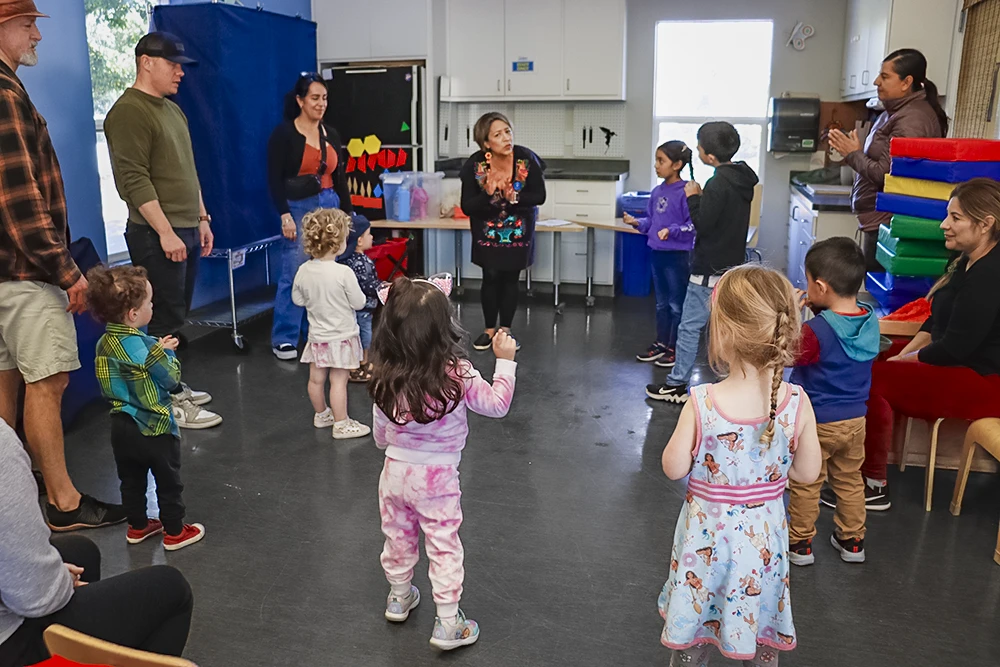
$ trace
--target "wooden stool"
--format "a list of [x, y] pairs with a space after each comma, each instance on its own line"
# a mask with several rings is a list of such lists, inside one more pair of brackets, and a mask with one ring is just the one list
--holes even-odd
[[[944, 418], [939, 418], [934, 423], [932, 428], [929, 452], [925, 478], [925, 511], [930, 512], [932, 508], [933, 485], [937, 453], [939, 431]], [[906, 432], [899, 464], [900, 471], [904, 471], [906, 467], [906, 458], [908, 453], [911, 437], [913, 418], [907, 418]], [[971, 466], [971, 452], [968, 461]]]
[[[951, 513], [955, 516], [960, 515], [962, 501], [964, 494], [976, 447], [978, 445], [995, 458], [1000, 460], [1000, 419], [992, 418], [985, 418], [973, 422], [966, 435], [963, 448], [961, 462], [950, 508]], [[998, 532], [998, 540], [994, 555], [994, 561], [1000, 564], [1000, 532]]]

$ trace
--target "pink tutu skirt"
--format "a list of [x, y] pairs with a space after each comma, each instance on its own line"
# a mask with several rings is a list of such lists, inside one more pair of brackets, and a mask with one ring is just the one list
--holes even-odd
[[339, 342], [307, 342], [301, 358], [301, 363], [311, 363], [321, 368], [331, 368], [353, 370], [359, 368], [363, 353], [359, 335]]

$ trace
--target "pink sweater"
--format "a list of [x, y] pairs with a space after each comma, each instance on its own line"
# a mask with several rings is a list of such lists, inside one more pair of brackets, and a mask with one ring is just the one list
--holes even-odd
[[467, 376], [464, 395], [454, 410], [439, 420], [425, 424], [410, 421], [402, 425], [392, 422], [377, 405], [373, 407], [373, 434], [376, 445], [385, 451], [388, 458], [409, 463], [426, 464], [459, 464], [469, 431], [467, 408], [484, 416], [498, 418], [507, 415], [513, 397], [515, 382], [516, 362], [498, 359], [495, 368], [493, 385], [486, 381], [468, 360], [462, 362], [463, 374]]

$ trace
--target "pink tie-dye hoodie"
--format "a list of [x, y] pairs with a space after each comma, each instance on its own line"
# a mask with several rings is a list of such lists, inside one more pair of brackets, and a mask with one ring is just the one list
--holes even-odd
[[461, 361], [463, 373], [466, 377], [464, 395], [454, 410], [439, 420], [426, 424], [411, 422], [400, 425], [391, 421], [377, 405], [373, 407], [373, 434], [376, 445], [385, 451], [387, 457], [399, 461], [420, 464], [457, 465], [461, 460], [461, 451], [465, 446], [469, 432], [467, 408], [478, 414], [499, 419], [508, 413], [513, 397], [515, 382], [516, 362], [497, 358], [492, 385], [484, 379], [469, 361]]

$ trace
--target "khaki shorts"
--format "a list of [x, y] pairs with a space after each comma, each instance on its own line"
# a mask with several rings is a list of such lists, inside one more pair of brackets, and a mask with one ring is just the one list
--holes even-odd
[[26, 383], [32, 383], [63, 372], [69, 372], [80, 368], [75, 327], [73, 316], [65, 310], [69, 302], [66, 292], [53, 285], [36, 281], [0, 282], [0, 371], [18, 369]]

